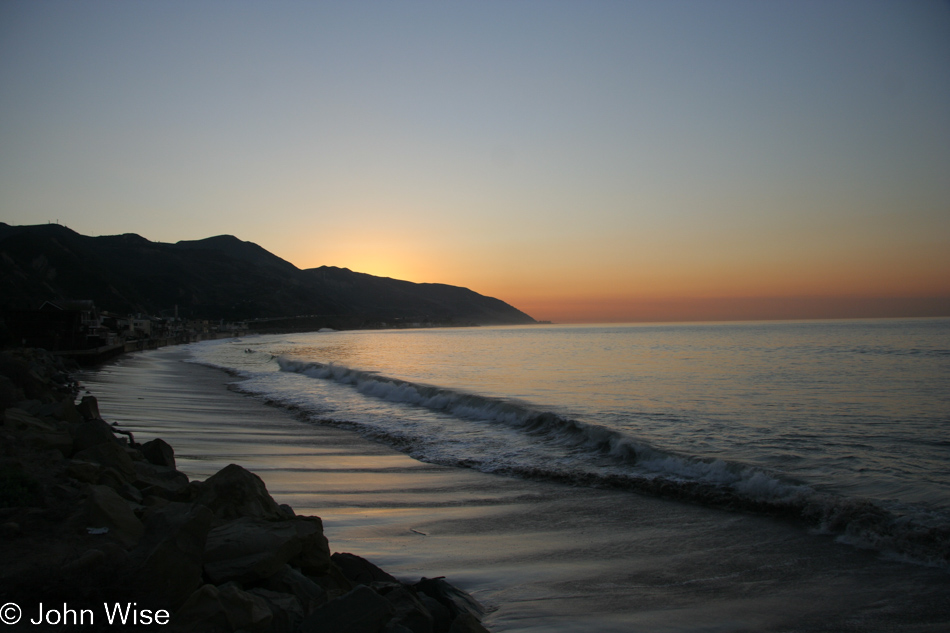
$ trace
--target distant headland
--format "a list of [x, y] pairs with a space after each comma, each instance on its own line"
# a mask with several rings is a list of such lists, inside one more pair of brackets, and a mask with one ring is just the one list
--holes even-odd
[[0, 223], [0, 299], [6, 339], [22, 338], [19, 324], [24, 320], [36, 323], [36, 313], [42, 308], [49, 313], [86, 311], [74, 320], [90, 319], [93, 309], [99, 324], [111, 318], [132, 333], [136, 318], [144, 334], [192, 321], [192, 327], [221, 327], [228, 323], [234, 328], [264, 332], [308, 331], [322, 329], [530, 324], [536, 320], [505, 302], [462, 287], [432, 283], [416, 283], [374, 276], [329, 266], [302, 270], [253, 243], [228, 235], [174, 243], [153, 242], [136, 234], [88, 237], [59, 224], [16, 226]]

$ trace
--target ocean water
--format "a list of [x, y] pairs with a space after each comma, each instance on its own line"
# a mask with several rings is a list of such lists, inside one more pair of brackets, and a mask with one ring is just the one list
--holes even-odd
[[331, 332], [261, 336], [201, 343], [190, 347], [196, 362], [226, 369], [238, 376], [238, 389], [295, 409], [313, 423], [350, 428], [423, 461], [524, 478], [556, 481], [580, 487], [627, 489], [702, 504], [778, 516], [854, 544], [917, 563], [950, 568], [950, 319], [918, 319], [653, 325], [547, 326]]

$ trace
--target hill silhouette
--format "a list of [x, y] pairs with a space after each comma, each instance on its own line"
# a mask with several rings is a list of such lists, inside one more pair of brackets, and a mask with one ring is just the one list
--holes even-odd
[[94, 237], [85, 236], [58, 224], [15, 226], [0, 224], [0, 304], [5, 309], [28, 309], [50, 299], [92, 299], [100, 308], [119, 313], [169, 314], [176, 306], [181, 317], [234, 320], [302, 316], [337, 317], [356, 326], [380, 322], [424, 322], [442, 324], [473, 325], [534, 323], [533, 318], [504, 302], [461, 287], [430, 283], [416, 283], [374, 276], [331, 266], [302, 270], [253, 243], [228, 235], [174, 243], [152, 242], [136, 234]]

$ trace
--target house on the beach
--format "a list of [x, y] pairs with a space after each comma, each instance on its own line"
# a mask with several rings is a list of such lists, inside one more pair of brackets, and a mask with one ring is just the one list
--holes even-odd
[[109, 344], [113, 335], [110, 330], [102, 325], [101, 318], [92, 300], [47, 300], [36, 310], [20, 310], [10, 311], [6, 316], [7, 326], [16, 342], [24, 346], [42, 348], [52, 351], [89, 349]]

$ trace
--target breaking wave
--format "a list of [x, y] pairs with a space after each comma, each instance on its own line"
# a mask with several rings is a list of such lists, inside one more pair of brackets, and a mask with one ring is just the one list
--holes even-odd
[[515, 459], [493, 459], [463, 452], [432, 451], [426, 437], [402, 430], [347, 424], [363, 434], [396, 447], [421, 460], [506, 475], [559, 482], [571, 485], [625, 489], [722, 508], [760, 513], [805, 524], [858, 547], [870, 548], [916, 562], [950, 568], [950, 525], [944, 516], [900, 515], [870, 500], [850, 498], [823, 492], [754, 467], [720, 459], [705, 459], [659, 449], [617, 431], [537, 408], [529, 404], [397, 379], [336, 364], [326, 364], [278, 357], [280, 370], [350, 386], [367, 397], [419, 407], [481, 425], [502, 425], [530, 437], [532, 444], [560, 450], [567, 460], [549, 460], [540, 455], [521, 454]]

